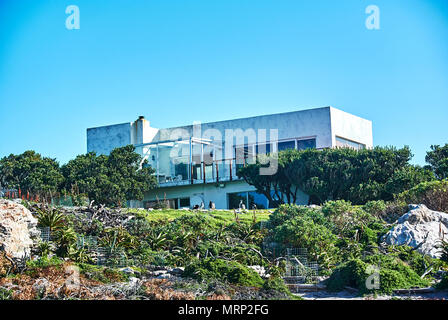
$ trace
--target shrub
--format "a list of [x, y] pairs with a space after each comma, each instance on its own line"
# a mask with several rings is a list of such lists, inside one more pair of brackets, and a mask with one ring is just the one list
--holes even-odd
[[445, 274], [442, 279], [436, 286], [437, 289], [444, 290], [448, 289], [448, 274]]
[[314, 260], [317, 260], [322, 267], [326, 268], [334, 262], [336, 249], [335, 244], [337, 238], [328, 228], [315, 222], [310, 217], [298, 217], [286, 222], [282, 225], [277, 227], [273, 230], [273, 240], [280, 243], [287, 247], [306, 248], [310, 257]]
[[403, 246], [389, 246], [388, 249], [391, 255], [397, 257], [408, 265], [419, 275], [423, 275], [425, 271], [427, 271], [428, 266], [432, 266], [434, 270], [438, 270], [442, 263], [440, 260], [434, 259], [428, 255], [424, 255], [420, 253], [411, 247], [402, 245]]
[[207, 258], [203, 260], [197, 260], [186, 267], [184, 272], [184, 276], [194, 278], [200, 280], [217, 280], [226, 281], [233, 284], [255, 287], [260, 287], [263, 285], [263, 281], [259, 275], [253, 270], [237, 262], [218, 259]]
[[325, 216], [339, 216], [350, 211], [352, 209], [352, 205], [349, 201], [341, 200], [338, 200], [334, 201], [327, 201], [322, 208], [322, 212], [323, 212]]
[[383, 220], [389, 223], [393, 223], [409, 210], [409, 206], [408, 205], [405, 201], [396, 199], [397, 200], [391, 201], [386, 203], [386, 208], [384, 213], [381, 217]]
[[362, 208], [364, 211], [372, 215], [377, 217], [381, 217], [386, 211], [387, 207], [386, 203], [382, 200], [377, 200], [379, 201], [370, 201], [365, 204]]
[[337, 258], [335, 245], [337, 238], [330, 229], [331, 225], [327, 219], [320, 210], [292, 205], [282, 205], [270, 216], [268, 224], [269, 232], [269, 241], [273, 241], [278, 243], [284, 248], [289, 247], [306, 248], [310, 259], [318, 261], [322, 268], [327, 269], [331, 264], [335, 263]]
[[365, 287], [364, 283], [366, 279], [366, 269], [367, 267], [365, 263], [359, 259], [353, 259], [347, 262], [346, 262], [334, 270], [330, 277], [326, 282], [327, 288], [330, 291], [342, 291], [346, 287], [352, 287], [361, 289]]
[[384, 255], [377, 254], [368, 257], [363, 260], [359, 259], [353, 259], [341, 265], [335, 270], [327, 281], [327, 288], [331, 291], [341, 291], [347, 286], [357, 288], [361, 295], [375, 291], [366, 287], [366, 281], [370, 274], [368, 268], [370, 266], [379, 266], [379, 281], [380, 287], [376, 292], [390, 294], [396, 289], [405, 289], [415, 287], [420, 287], [429, 285], [429, 281], [421, 279], [419, 275], [409, 266], [399, 259]]
[[427, 182], [423, 182], [419, 184], [413, 188], [398, 195], [398, 199], [407, 203], [421, 204], [425, 204], [429, 208], [433, 210], [447, 212], [448, 210], [448, 179], [438, 181], [438, 180]]
[[64, 262], [64, 261], [56, 256], [49, 258], [45, 256], [44, 256], [35, 260], [31, 260], [27, 261], [27, 264], [28, 270], [32, 272], [38, 269], [46, 268], [51, 267], [60, 267]]
[[11, 300], [12, 298], [12, 290], [7, 289], [2, 287], [0, 287], [0, 300]]
[[446, 241], [442, 241], [440, 245], [441, 252], [441, 256], [440, 259], [446, 263], [448, 263], [448, 242]]
[[121, 282], [129, 280], [129, 275], [123, 272], [111, 268], [93, 265], [83, 263], [79, 263], [78, 265], [81, 274], [83, 274], [86, 278], [97, 281], [102, 283], [106, 283]]
[[57, 210], [53, 208], [46, 210], [39, 210], [37, 211], [37, 215], [38, 221], [40, 226], [44, 227], [48, 227], [51, 231], [59, 230], [63, 228], [64, 224], [64, 215], [60, 212]]
[[279, 277], [271, 277], [265, 281], [263, 285], [263, 289], [268, 290], [272, 290], [283, 293], [290, 295], [290, 291], [286, 285], [283, 279]]

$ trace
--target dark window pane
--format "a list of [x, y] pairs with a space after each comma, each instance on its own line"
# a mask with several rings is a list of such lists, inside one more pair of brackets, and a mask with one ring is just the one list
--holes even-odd
[[298, 140], [298, 150], [303, 150], [316, 148], [316, 139], [307, 139], [303, 140]]
[[267, 209], [268, 201], [268, 200], [264, 195], [254, 192], [249, 192], [248, 196], [249, 198], [249, 205], [248, 209], [253, 209], [253, 205], [256, 205], [257, 209]]
[[241, 200], [242, 202], [246, 207], [247, 209], [247, 193], [245, 192], [241, 192], [243, 193], [229, 193], [228, 195], [229, 205], [229, 209], [237, 209], [241, 206], [240, 205]]
[[261, 145], [256, 145], [256, 154], [269, 154], [271, 151], [271, 145], [269, 144], [259, 144]]
[[180, 207], [190, 207], [190, 198], [181, 198], [180, 201]]
[[282, 142], [279, 142], [278, 145], [278, 151], [280, 151], [290, 149], [295, 149], [295, 141], [286, 141]]
[[185, 163], [177, 163], [179, 164], [175, 164], [175, 175], [178, 180], [187, 180], [188, 178], [188, 165]]

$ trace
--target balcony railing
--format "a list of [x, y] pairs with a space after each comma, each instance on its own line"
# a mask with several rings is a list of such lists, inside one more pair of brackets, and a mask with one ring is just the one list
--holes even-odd
[[195, 164], [186, 164], [188, 168], [188, 178], [181, 175], [175, 176], [169, 176], [161, 174], [158, 175], [158, 179], [160, 187], [164, 187], [196, 184], [213, 183], [217, 183], [229, 181], [240, 180], [236, 173], [238, 168], [246, 164], [237, 164], [236, 159], [230, 159], [214, 160], [210, 163], [206, 163], [205, 161]]

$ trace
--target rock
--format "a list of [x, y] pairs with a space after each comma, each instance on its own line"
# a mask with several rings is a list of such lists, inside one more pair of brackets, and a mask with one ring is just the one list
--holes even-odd
[[168, 279], [172, 277], [172, 276], [168, 270], [157, 270], [152, 272], [151, 271], [151, 276], [153, 276], [159, 279]]
[[441, 254], [439, 246], [442, 239], [448, 239], [448, 214], [431, 210], [421, 203], [420, 205], [410, 205], [410, 211], [399, 218], [396, 225], [384, 236], [383, 240], [390, 245], [407, 245], [417, 249], [417, 250], [423, 254], [427, 254], [434, 258], [439, 258]]
[[135, 272], [132, 268], [128, 267], [123, 267], [125, 268], [120, 268], [119, 271], [120, 271], [127, 274], [132, 275], [136, 274], [135, 273]]
[[183, 273], [185, 268], [183, 267], [177, 267], [172, 269], [168, 272], [171, 274], [176, 275], [182, 275]]
[[166, 270], [157, 270], [153, 272], [153, 275], [157, 277], [158, 276], [168, 273], [168, 271]]
[[173, 276], [169, 273], [165, 273], [160, 275], [159, 275], [155, 278], [160, 279], [169, 279]]
[[50, 284], [48, 280], [44, 278], [40, 278], [36, 280], [32, 287], [33, 290], [37, 296], [41, 297], [45, 296], [47, 289], [48, 286], [49, 288], [49, 284]]
[[35, 243], [33, 240], [39, 236], [40, 232], [37, 228], [37, 219], [32, 216], [31, 212], [22, 205], [5, 199], [0, 199], [0, 250], [7, 254], [12, 260], [31, 256], [31, 250]]
[[264, 278], [268, 278], [269, 276], [266, 272], [265, 268], [263, 266], [255, 265], [253, 266], [249, 266], [247, 267], [255, 271], [260, 277]]

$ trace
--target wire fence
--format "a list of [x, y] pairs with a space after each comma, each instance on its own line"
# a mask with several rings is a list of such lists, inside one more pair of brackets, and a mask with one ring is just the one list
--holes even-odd
[[262, 245], [263, 254], [271, 259], [285, 259], [285, 270], [284, 279], [286, 284], [290, 285], [290, 288], [295, 288], [294, 285], [301, 284], [314, 284], [318, 282], [319, 276], [319, 262], [311, 260], [307, 248], [288, 247], [276, 242], [264, 242]]

